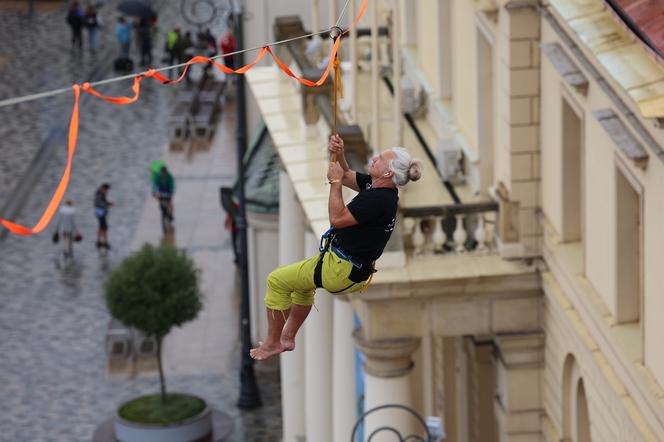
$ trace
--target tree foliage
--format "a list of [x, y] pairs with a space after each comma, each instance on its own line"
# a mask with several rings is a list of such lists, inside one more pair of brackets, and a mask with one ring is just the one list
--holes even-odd
[[173, 326], [178, 326], [195, 318], [202, 307], [202, 296], [198, 284], [199, 272], [190, 258], [183, 252], [171, 246], [165, 245], [156, 247], [146, 244], [139, 250], [124, 260], [109, 276], [105, 284], [105, 297], [108, 308], [112, 316], [126, 325], [136, 328], [149, 336], [153, 336], [160, 340], [169, 333]]

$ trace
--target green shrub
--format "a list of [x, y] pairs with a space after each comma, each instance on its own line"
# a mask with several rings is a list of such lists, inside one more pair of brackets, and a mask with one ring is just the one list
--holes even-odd
[[198, 283], [199, 272], [190, 258], [183, 252], [171, 246], [163, 245], [156, 247], [146, 244], [138, 251], [128, 257], [115, 269], [110, 273], [105, 283], [105, 298], [107, 306], [112, 316], [124, 324], [142, 331], [145, 335], [156, 338], [157, 344], [157, 351], [162, 400], [166, 402], [166, 389], [163, 373], [161, 351], [163, 338], [169, 333], [173, 326], [179, 326], [188, 321], [195, 319], [202, 307], [202, 296]]
[[119, 416], [128, 421], [146, 424], [171, 424], [184, 421], [197, 415], [205, 409], [206, 405], [205, 401], [197, 397], [188, 395], [178, 394], [168, 394], [167, 401], [163, 401], [160, 395], [150, 395], [137, 398], [123, 405], [119, 410]]

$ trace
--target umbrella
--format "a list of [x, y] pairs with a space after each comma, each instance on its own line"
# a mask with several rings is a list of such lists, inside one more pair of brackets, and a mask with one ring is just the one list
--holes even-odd
[[135, 0], [128, 0], [119, 4], [117, 8], [120, 12], [130, 16], [135, 16], [141, 18], [149, 18], [156, 15], [153, 9], [147, 4], [141, 1]]

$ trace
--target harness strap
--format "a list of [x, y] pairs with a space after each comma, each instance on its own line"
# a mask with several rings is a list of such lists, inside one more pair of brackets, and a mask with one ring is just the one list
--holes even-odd
[[323, 251], [320, 255], [318, 261], [314, 270], [314, 281], [315, 285], [318, 289], [323, 287], [322, 282], [322, 268], [324, 256], [326, 252], [327, 251]]

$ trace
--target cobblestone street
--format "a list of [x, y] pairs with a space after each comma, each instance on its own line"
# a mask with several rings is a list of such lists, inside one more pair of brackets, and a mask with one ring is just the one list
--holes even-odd
[[[10, 235], [0, 242], [0, 429], [0, 441], [90, 441], [95, 427], [112, 415], [119, 402], [139, 394], [157, 392], [158, 383], [153, 375], [131, 379], [105, 380], [104, 338], [109, 317], [101, 295], [104, 276], [130, 252], [144, 204], [150, 192], [149, 163], [162, 157], [167, 140], [166, 125], [173, 88], [148, 80], [143, 82], [140, 102], [119, 108], [90, 96], [82, 97], [80, 133], [70, 186], [65, 197], [73, 199], [78, 209], [77, 226], [85, 239], [76, 246], [74, 264], [63, 264], [60, 247], [51, 244], [51, 230], [29, 238]], [[116, 53], [113, 31], [117, 1], [109, 1], [99, 10], [105, 23], [96, 57], [85, 50], [81, 56], [71, 51], [64, 9], [35, 13], [34, 18], [0, 8], [0, 37], [12, 43], [0, 48], [0, 99], [62, 87], [85, 80], [96, 80], [113, 76], [111, 66]], [[40, 216], [57, 185], [66, 160], [66, 133], [72, 102], [72, 93], [0, 109], [0, 209], [10, 200], [16, 183], [29, 172], [36, 175], [19, 216], [14, 220], [32, 227]], [[212, 405], [235, 419], [235, 430], [229, 441], [275, 441], [281, 433], [279, 375], [275, 369], [257, 368], [264, 407], [255, 412], [240, 412], [235, 405], [239, 390], [239, 358], [227, 372], [178, 375], [168, 378], [169, 390], [190, 392], [206, 398]], [[107, 256], [100, 256], [94, 246], [96, 226], [92, 205], [94, 190], [104, 180], [112, 185], [108, 198], [115, 203], [109, 218], [109, 241], [113, 248]], [[160, 60], [164, 32], [177, 22], [177, 2], [164, 2], [159, 9], [159, 37], [154, 44], [154, 60]], [[99, 89], [109, 95], [129, 95], [131, 82], [121, 82]], [[238, 328], [220, 322], [218, 333], [237, 336]], [[43, 169], [30, 170], [36, 154], [42, 155]], [[225, 184], [231, 184], [235, 176], [224, 175]], [[223, 213], [219, 207], [219, 227], [223, 226]]]

